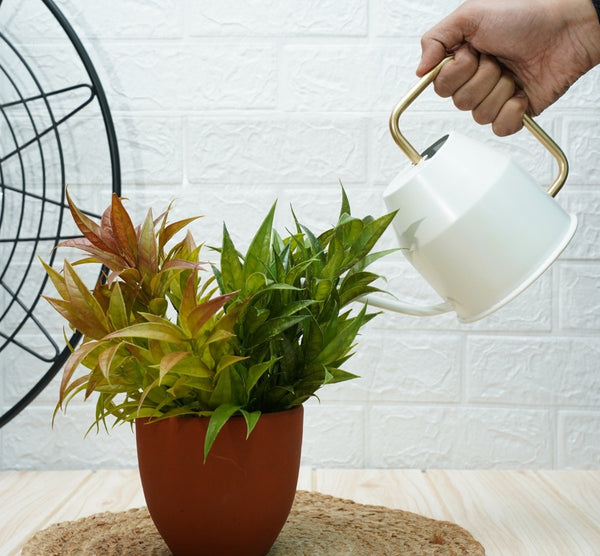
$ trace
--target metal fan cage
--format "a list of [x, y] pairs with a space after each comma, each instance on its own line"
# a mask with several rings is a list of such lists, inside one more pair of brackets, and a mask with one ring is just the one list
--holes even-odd
[[[0, 369], [5, 395], [2, 401], [4, 412], [0, 417], [0, 427], [6, 425], [42, 392], [64, 364], [70, 353], [69, 345], [75, 346], [80, 339], [80, 332], [74, 331], [69, 338], [56, 334], [57, 319], [47, 319], [47, 304], [39, 302], [47, 283], [47, 276], [38, 260], [40, 256], [52, 265], [56, 255], [55, 247], [61, 240], [73, 236], [75, 231], [67, 224], [69, 217], [65, 194], [71, 167], [81, 164], [79, 160], [69, 160], [70, 152], [65, 148], [66, 130], [78, 125], [92, 114], [102, 116], [93, 119], [103, 129], [95, 131], [95, 142], [103, 135], [106, 139], [106, 165], [110, 165], [107, 186], [120, 195], [120, 167], [117, 140], [109, 107], [101, 82], [83, 45], [67, 20], [52, 0], [38, 0], [44, 7], [44, 15], [57, 24], [72, 57], [81, 68], [82, 79], [58, 88], [45, 81], [43, 73], [36, 66], [36, 59], [22, 51], [19, 40], [0, 31]], [[10, 6], [10, 1], [0, 0], [0, 14]]]

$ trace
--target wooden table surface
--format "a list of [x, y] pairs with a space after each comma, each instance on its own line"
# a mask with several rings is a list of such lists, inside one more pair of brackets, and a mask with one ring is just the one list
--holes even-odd
[[[302, 468], [298, 488], [317, 491], [367, 504], [382, 505], [414, 512], [437, 519], [452, 521], [467, 529], [485, 548], [488, 555], [516, 556], [521, 555], [600, 556], [600, 471], [530, 471], [476, 470], [455, 471], [433, 470], [314, 470]], [[35, 532], [55, 522], [72, 520], [103, 511], [119, 511], [145, 505], [137, 470], [76, 471], [0, 471], [0, 556], [19, 554], [21, 546]]]

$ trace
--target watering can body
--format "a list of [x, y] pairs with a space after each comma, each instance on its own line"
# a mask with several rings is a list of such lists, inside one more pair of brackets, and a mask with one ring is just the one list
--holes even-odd
[[393, 137], [413, 163], [393, 180], [384, 192], [384, 201], [390, 211], [397, 211], [393, 225], [399, 244], [408, 260], [443, 299], [439, 304], [422, 306], [386, 298], [369, 296], [368, 301], [375, 306], [415, 315], [430, 315], [454, 311], [461, 322], [471, 322], [487, 316], [517, 296], [548, 268], [570, 242], [577, 225], [576, 218], [566, 213], [554, 198], [564, 183], [568, 172], [567, 160], [561, 150], [530, 118], [525, 117], [525, 125], [555, 157], [559, 166], [559, 175], [545, 192], [532, 177], [509, 157], [485, 144], [455, 132], [448, 133], [420, 155], [401, 134], [397, 124], [399, 116], [405, 108], [434, 77], [430, 74], [402, 101], [392, 114], [390, 125]]

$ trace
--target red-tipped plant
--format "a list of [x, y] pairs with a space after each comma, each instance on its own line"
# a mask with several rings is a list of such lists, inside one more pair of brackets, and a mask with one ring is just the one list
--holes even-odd
[[[99, 224], [88, 217], [67, 197], [71, 213], [83, 237], [64, 241], [60, 246], [78, 248], [90, 255], [72, 264], [65, 260], [62, 273], [43, 263], [60, 297], [46, 299], [72, 326], [83, 334], [82, 344], [73, 351], [64, 368], [57, 408], [65, 408], [73, 397], [83, 392], [86, 399], [94, 392], [98, 393], [95, 425], [112, 416], [118, 421], [131, 421], [139, 417], [163, 418], [178, 415], [214, 416], [211, 435], [207, 439], [207, 452], [223, 423], [219, 407], [223, 405], [219, 392], [227, 386], [221, 383], [228, 377], [223, 371], [243, 358], [234, 354], [230, 344], [236, 311], [225, 314], [222, 307], [235, 294], [215, 295], [214, 277], [201, 282], [200, 247], [196, 245], [190, 233], [167, 251], [168, 242], [196, 218], [168, 223], [169, 210], [155, 220], [150, 210], [141, 226], [135, 227], [118, 196], [114, 195]], [[90, 291], [76, 271], [77, 265], [102, 263], [107, 269], [105, 277]], [[80, 377], [75, 373], [80, 366], [88, 371]]]

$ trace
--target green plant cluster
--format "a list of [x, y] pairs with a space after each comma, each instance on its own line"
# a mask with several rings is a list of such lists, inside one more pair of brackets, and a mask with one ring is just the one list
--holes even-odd
[[[349, 304], [372, 292], [379, 291], [372, 283], [380, 276], [366, 270], [367, 265], [390, 252], [370, 253], [377, 241], [390, 223], [394, 213], [375, 219], [368, 217], [361, 219], [352, 216], [345, 191], [337, 224], [317, 236], [294, 216], [295, 231], [283, 239], [273, 228], [274, 204], [243, 257], [236, 249], [225, 226], [223, 232], [223, 243], [220, 249], [220, 268], [212, 267], [223, 295], [238, 292], [225, 308], [230, 310], [244, 304], [234, 324], [235, 337], [231, 341], [235, 346], [235, 353], [246, 358], [226, 370], [231, 379], [231, 402], [252, 411], [279, 411], [302, 404], [322, 386], [351, 379], [356, 376], [341, 369], [352, 353], [360, 328], [374, 317], [376, 313], [367, 313], [366, 304], [359, 305], [360, 311], [351, 311]], [[245, 379], [253, 369], [260, 369], [260, 374], [252, 376], [253, 387], [248, 397], [244, 389]]]

